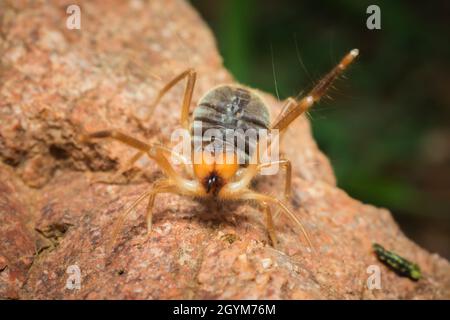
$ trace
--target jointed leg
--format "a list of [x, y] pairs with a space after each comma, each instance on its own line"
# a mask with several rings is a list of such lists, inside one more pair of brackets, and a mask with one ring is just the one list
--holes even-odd
[[286, 159], [282, 159], [277, 161], [257, 165], [255, 164], [249, 164], [243, 173], [241, 177], [237, 181], [227, 184], [222, 190], [219, 195], [226, 199], [229, 195], [233, 195], [234, 193], [247, 188], [253, 178], [264, 168], [269, 167], [275, 164], [279, 164], [286, 172], [285, 179], [285, 183], [284, 196], [286, 200], [290, 199], [291, 192], [292, 176], [292, 169], [290, 161]]
[[[141, 151], [136, 152], [118, 172], [113, 175], [113, 177], [108, 180], [94, 180], [91, 184], [99, 183], [110, 184], [121, 184], [118, 181], [121, 176], [133, 166], [135, 162], [139, 160], [145, 153]], [[164, 146], [159, 146], [172, 155], [176, 157], [179, 161], [179, 162], [183, 164], [183, 170], [192, 178], [192, 172], [191, 168], [187, 164], [187, 160], [181, 155], [172, 151]], [[142, 171], [137, 175], [139, 176], [143, 173]]]
[[289, 209], [285, 204], [278, 199], [273, 197], [262, 194], [257, 193], [247, 188], [248, 183], [246, 186], [242, 181], [236, 181], [238, 182], [231, 183], [223, 187], [219, 195], [221, 197], [224, 199], [247, 200], [252, 200], [256, 201], [264, 206], [269, 203], [277, 205], [301, 230], [305, 237], [310, 247], [314, 250], [308, 235], [300, 220]]
[[160, 91], [154, 102], [150, 106], [150, 110], [147, 119], [151, 116], [156, 106], [167, 92], [180, 81], [187, 77], [187, 83], [185, 88], [183, 100], [182, 104], [181, 117], [181, 124], [184, 129], [189, 130], [189, 109], [191, 102], [194, 88], [196, 79], [196, 72], [192, 69], [188, 69], [177, 76], [164, 86]]
[[107, 251], [112, 251], [110, 250], [116, 239], [118, 233], [125, 220], [129, 213], [147, 197], [148, 197], [151, 191], [148, 191], [140, 195], [127, 210], [122, 213], [116, 221], [112, 232], [110, 240], [107, 244]]
[[324, 95], [327, 90], [338, 76], [349, 66], [359, 53], [358, 49], [352, 49], [340, 62], [340, 63], [321, 79], [317, 85], [310, 91], [308, 95], [303, 98], [294, 105], [290, 99], [287, 103], [281, 114], [279, 115], [271, 126], [272, 129], [277, 129], [281, 132], [287, 128], [295, 119], [308, 109]]
[[[188, 180], [179, 175], [173, 168], [165, 154], [173, 152], [164, 146], [156, 145], [150, 145], [114, 130], [106, 130], [93, 133], [81, 138], [87, 140], [94, 138], [111, 138], [120, 141], [140, 151], [130, 160], [136, 160], [141, 156], [140, 153], [147, 153], [148, 156], [157, 162], [159, 166], [168, 178], [155, 183], [153, 190], [143, 193], [120, 217], [113, 231], [112, 237], [108, 247], [114, 242], [117, 234], [124, 220], [131, 211], [141, 202], [149, 196], [149, 202], [147, 208], [147, 224], [148, 232], [150, 232], [152, 225], [152, 209], [154, 202], [155, 196], [160, 193], [167, 192], [174, 192], [180, 194], [191, 195], [195, 196], [203, 193], [203, 189], [197, 180]], [[177, 155], [181, 158], [183, 156]]]
[[142, 152], [147, 153], [150, 158], [154, 159], [165, 174], [176, 183], [184, 186], [196, 191], [197, 185], [190, 183], [185, 179], [180, 176], [173, 168], [167, 158], [165, 154], [172, 152], [171, 150], [163, 146], [159, 145], [152, 144], [148, 144], [129, 136], [119, 132], [115, 130], [106, 130], [92, 133], [82, 138], [83, 140], [87, 140], [95, 138], [109, 138], [117, 140], [129, 146], [139, 150]]
[[278, 164], [282, 167], [281, 168], [285, 170], [285, 181], [284, 196], [284, 200], [287, 201], [289, 200], [291, 195], [292, 175], [292, 169], [291, 162], [286, 159], [282, 159], [277, 161], [261, 164], [257, 167], [258, 172], [262, 171], [261, 170], [261, 169], [269, 167], [273, 165]]
[[131, 157], [121, 169], [113, 175], [113, 177], [108, 180], [96, 180], [90, 183], [93, 184], [97, 183], [112, 184], [119, 184], [118, 180], [121, 176], [133, 166], [135, 162], [139, 160], [145, 153], [141, 151], [139, 151], [132, 157]]
[[266, 218], [266, 224], [270, 239], [274, 248], [277, 244], [277, 240], [274, 227], [271, 211], [270, 207], [267, 203], [263, 202], [262, 203], [263, 211], [264, 211]]
[[126, 218], [130, 212], [134, 209], [144, 200], [148, 197], [149, 201], [147, 208], [147, 213], [146, 217], [148, 234], [150, 233], [152, 225], [152, 209], [155, 197], [159, 193], [167, 192], [176, 191], [176, 187], [168, 180], [161, 180], [154, 183], [153, 188], [149, 191], [147, 191], [142, 194], [132, 203], [130, 207], [123, 212], [117, 220], [113, 229], [110, 242], [109, 241], [108, 247], [109, 249], [113, 245], [120, 230]]
[[81, 140], [84, 141], [88, 141], [92, 139], [105, 138], [109, 138], [117, 140], [129, 146], [139, 150], [146, 153], [150, 150], [150, 145], [146, 144], [146, 143], [132, 137], [124, 134], [116, 130], [103, 130], [84, 135], [82, 135]]
[[300, 220], [287, 208], [285, 204], [279, 200], [273, 197], [257, 193], [248, 189], [238, 194], [236, 198], [244, 200], [254, 200], [261, 203], [271, 203], [276, 205], [298, 226], [305, 237], [307, 241], [309, 246], [314, 250], [311, 242], [309, 236]]
[[157, 195], [161, 193], [173, 192], [177, 192], [176, 186], [172, 184], [169, 180], [162, 180], [156, 183], [155, 183], [154, 187], [150, 193], [149, 195], [149, 199], [146, 211], [147, 233], [149, 235], [152, 229], [152, 227], [153, 207], [156, 196]]
[[[291, 162], [286, 159], [282, 159], [274, 162], [265, 163], [258, 166], [258, 172], [262, 169], [266, 167], [269, 167], [273, 165], [278, 163], [285, 171], [285, 180], [284, 197], [283, 199], [285, 203], [288, 203], [291, 197], [292, 181], [292, 169]], [[277, 218], [280, 211], [279, 207], [277, 209], [273, 215], [276, 219]]]
[[[296, 107], [298, 103], [297, 102], [294, 98], [290, 97], [288, 97], [285, 102], [282, 108], [277, 117], [273, 122], [272, 129], [279, 129], [274, 127], [275, 126], [273, 125], [278, 123], [285, 117], [289, 110]], [[279, 136], [280, 142], [282, 141], [284, 134], [285, 131], [283, 130], [280, 131]]]

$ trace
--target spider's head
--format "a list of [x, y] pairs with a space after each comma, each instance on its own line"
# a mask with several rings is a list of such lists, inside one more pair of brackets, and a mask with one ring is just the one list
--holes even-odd
[[[216, 196], [224, 185], [230, 181], [236, 173], [239, 166], [234, 155], [230, 158], [226, 158], [226, 154], [222, 156], [221, 161], [217, 161], [218, 157], [209, 154], [205, 152], [196, 159], [199, 161], [194, 161], [193, 167], [195, 176], [204, 188], [206, 194]], [[228, 159], [228, 161], [223, 161], [223, 159]]]

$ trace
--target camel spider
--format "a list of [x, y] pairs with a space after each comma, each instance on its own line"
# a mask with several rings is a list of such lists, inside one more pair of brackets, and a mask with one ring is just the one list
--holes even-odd
[[[148, 199], [146, 220], [148, 234], [152, 230], [152, 208], [157, 194], [164, 193], [172, 193], [199, 198], [213, 198], [217, 200], [247, 200], [257, 202], [265, 213], [267, 228], [272, 245], [276, 245], [276, 239], [271, 210], [271, 205], [275, 205], [300, 228], [312, 249], [311, 241], [301, 222], [285, 204], [277, 198], [256, 192], [250, 189], [249, 185], [253, 178], [264, 168], [275, 163], [259, 163], [259, 159], [253, 163], [247, 162], [243, 165], [239, 163], [237, 154], [232, 154], [233, 161], [225, 163], [219, 163], [215, 161], [214, 154], [212, 161], [206, 161], [208, 157], [203, 148], [191, 151], [191, 157], [200, 155], [200, 162], [193, 162], [189, 180], [174, 170], [168, 156], [172, 151], [168, 148], [161, 145], [148, 144], [114, 130], [107, 130], [91, 133], [83, 137], [86, 140], [97, 138], [113, 138], [139, 151], [127, 162], [129, 167], [145, 154], [156, 162], [166, 177], [155, 182], [152, 189], [145, 192], [121, 215], [113, 235], [113, 240], [128, 213], [142, 201]], [[270, 124], [268, 108], [259, 96], [253, 91], [238, 85], [222, 85], [210, 90], [200, 100], [193, 113], [194, 123], [189, 120], [189, 111], [196, 79], [196, 72], [192, 69], [188, 69], [177, 76], [162, 88], [151, 107], [151, 113], [164, 95], [176, 84], [186, 78], [187, 79], [181, 111], [181, 124], [183, 128], [193, 133], [196, 126], [202, 124], [209, 128], [214, 128], [219, 130], [244, 128], [265, 129], [271, 131], [275, 129], [281, 134], [298, 117], [306, 111], [323, 96], [332, 83], [352, 62], [359, 53], [358, 49], [353, 49], [343, 57], [339, 64], [323, 77], [306, 96], [298, 100], [291, 97], [287, 99], [278, 117]], [[291, 162], [287, 159], [281, 159], [276, 162], [285, 172], [284, 199], [289, 199], [291, 191]], [[253, 158], [256, 151], [249, 149], [243, 151], [247, 157]]]

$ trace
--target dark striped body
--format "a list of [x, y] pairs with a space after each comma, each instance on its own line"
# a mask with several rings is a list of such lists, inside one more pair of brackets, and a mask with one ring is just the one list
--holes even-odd
[[[260, 130], [269, 130], [270, 120], [269, 112], [265, 104], [259, 96], [252, 92], [244, 88], [230, 85], [222, 85], [211, 90], [200, 100], [193, 114], [192, 136], [194, 140], [194, 147], [196, 146], [195, 142], [203, 148], [207, 145], [214, 143], [215, 152], [223, 152], [223, 147], [232, 144], [237, 152], [241, 164], [247, 164], [255, 149], [259, 136]], [[213, 139], [207, 133], [209, 129], [209, 133], [221, 133], [221, 138], [214, 135]], [[252, 133], [256, 134], [256, 139], [252, 139]]]
[[379, 260], [386, 264], [398, 274], [403, 276], [407, 276], [413, 280], [419, 280], [421, 277], [421, 271], [418, 265], [409, 261], [406, 259], [391, 251], [385, 249], [380, 245], [374, 242], [373, 248]]

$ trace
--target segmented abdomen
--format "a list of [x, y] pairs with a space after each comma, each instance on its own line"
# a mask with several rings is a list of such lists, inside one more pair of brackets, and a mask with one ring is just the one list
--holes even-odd
[[[255, 94], [244, 88], [230, 85], [224, 85], [215, 88], [208, 92], [199, 102], [197, 107], [195, 108], [193, 116], [192, 135], [194, 139], [194, 147], [196, 140], [203, 148], [215, 139], [215, 152], [222, 151], [220, 146], [226, 146], [231, 141], [230, 147], [234, 147], [239, 157], [242, 164], [247, 164], [256, 147], [256, 143], [259, 138], [260, 130], [268, 130], [270, 123], [269, 112], [263, 101]], [[215, 135], [211, 140], [211, 133]]]

